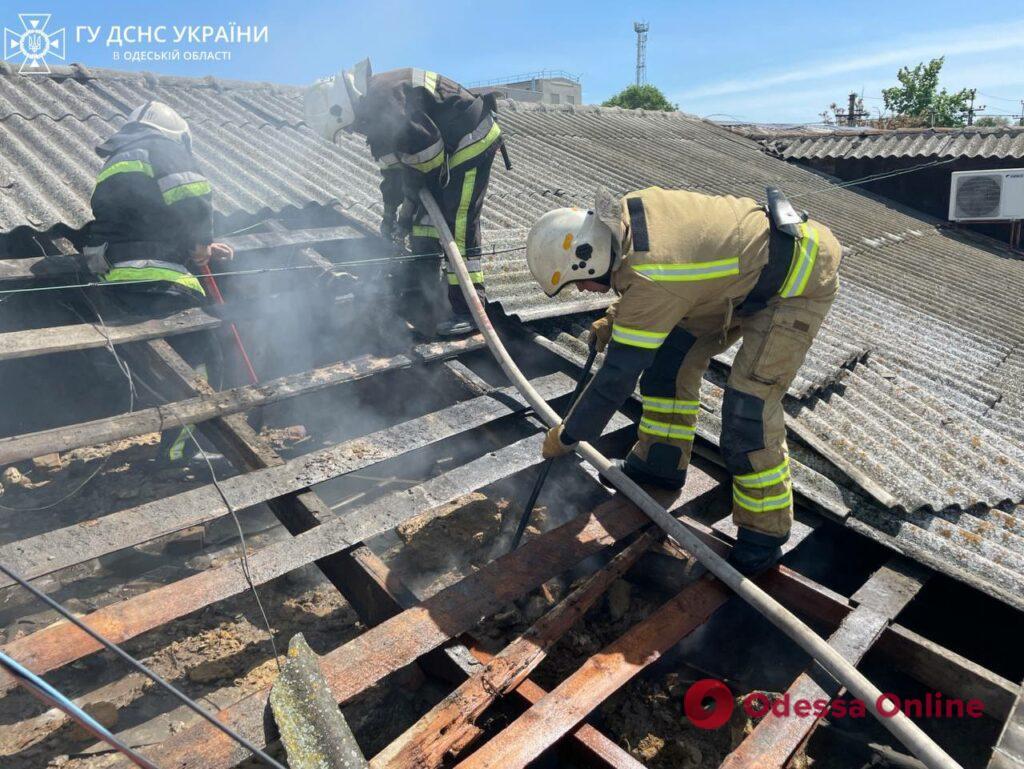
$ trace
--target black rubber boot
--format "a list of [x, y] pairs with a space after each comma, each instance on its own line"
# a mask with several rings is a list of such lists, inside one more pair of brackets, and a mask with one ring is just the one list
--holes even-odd
[[781, 546], [788, 540], [789, 534], [778, 536], [769, 535], [758, 531], [740, 526], [738, 530], [737, 541], [729, 556], [728, 561], [735, 569], [745, 576], [750, 577], [763, 571], [776, 563], [782, 556]]
[[446, 337], [461, 336], [475, 332], [477, 327], [471, 314], [459, 314], [453, 313], [447, 318], [439, 322], [436, 327], [435, 332], [437, 336]]
[[[614, 460], [613, 464], [637, 484], [675, 491], [679, 490], [685, 485], [686, 471], [684, 470], [671, 477], [653, 474], [631, 462], [627, 460]], [[613, 488], [613, 484], [602, 474], [599, 474], [599, 479], [606, 487]]]

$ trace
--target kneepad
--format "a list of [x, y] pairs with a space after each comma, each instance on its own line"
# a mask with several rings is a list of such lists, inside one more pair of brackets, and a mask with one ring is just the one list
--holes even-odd
[[763, 418], [765, 405], [764, 399], [726, 387], [722, 409], [722, 433], [720, 439], [720, 446], [727, 469], [734, 474], [745, 474], [753, 471], [748, 455], [765, 447]]

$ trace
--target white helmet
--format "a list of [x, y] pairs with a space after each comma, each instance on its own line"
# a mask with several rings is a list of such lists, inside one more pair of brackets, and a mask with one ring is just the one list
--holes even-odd
[[304, 92], [304, 111], [307, 125], [317, 133], [330, 141], [334, 141], [340, 131], [349, 129], [355, 123], [358, 102], [366, 92], [371, 74], [371, 67], [369, 59], [365, 59], [348, 70], [341, 70], [337, 75], [317, 81]]
[[128, 118], [128, 123], [142, 125], [155, 129], [168, 138], [182, 143], [191, 151], [191, 136], [188, 124], [173, 108], [159, 101], [148, 101], [132, 110]]
[[527, 238], [527, 262], [532, 275], [549, 297], [553, 297], [567, 284], [578, 281], [598, 279], [604, 276], [612, 266], [614, 233], [610, 226], [592, 210], [574, 208], [558, 208], [546, 213], [534, 224]]

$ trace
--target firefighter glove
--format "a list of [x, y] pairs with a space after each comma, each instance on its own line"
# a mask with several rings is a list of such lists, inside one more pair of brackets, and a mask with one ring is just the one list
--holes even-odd
[[566, 455], [572, 452], [576, 444], [575, 443], [567, 444], [562, 441], [563, 425], [550, 428], [546, 435], [543, 445], [542, 452], [542, 456], [546, 459], [550, 459]]
[[611, 317], [605, 315], [592, 323], [590, 327], [590, 344], [596, 347], [598, 352], [603, 352], [607, 346], [611, 338], [613, 321]]

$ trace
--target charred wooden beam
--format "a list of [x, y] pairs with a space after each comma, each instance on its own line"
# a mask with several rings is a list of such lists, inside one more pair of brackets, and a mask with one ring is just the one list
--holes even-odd
[[1024, 683], [1022, 688], [1008, 717], [995, 747], [986, 769], [1024, 769]]
[[440, 766], [448, 756], [460, 753], [478, 733], [475, 722], [496, 699], [519, 686], [546, 657], [549, 649], [588, 611], [614, 581], [623, 575], [657, 538], [649, 530], [595, 573], [532, 626], [487, 663], [483, 669], [473, 675], [370, 761], [372, 769], [395, 769], [406, 768], [429, 769]]
[[132, 436], [174, 428], [182, 424], [195, 424], [339, 385], [412, 365], [410, 359], [403, 355], [386, 358], [366, 355], [349, 361], [339, 362], [310, 371], [277, 378], [260, 384], [235, 388], [138, 411], [83, 423], [0, 439], [0, 465], [59, 451], [100, 444]]
[[[469, 629], [506, 602], [520, 596], [586, 558], [621, 540], [646, 524], [646, 518], [629, 502], [616, 498], [528, 542], [412, 608], [371, 629], [321, 658], [321, 667], [336, 699], [342, 702]], [[150, 752], [168, 766], [191, 769], [226, 769], [247, 757], [243, 749], [203, 721], [174, 736]], [[269, 690], [262, 690], [219, 712], [218, 718], [261, 745], [274, 737], [265, 718]], [[684, 512], [718, 500], [717, 484], [707, 476], [693, 472], [688, 485], [672, 505], [673, 510]]]
[[[273, 544], [249, 554], [250, 573], [257, 586], [308, 564], [318, 562], [396, 526], [413, 517], [539, 463], [541, 435], [534, 435], [485, 455], [413, 487], [388, 494], [364, 506], [329, 519], [312, 531], [295, 534], [295, 538]], [[237, 563], [231, 562], [96, 610], [82, 620], [118, 644], [155, 628], [246, 590], [248, 585]], [[44, 674], [99, 650], [96, 642], [69, 623], [59, 622], [6, 644], [2, 650], [37, 674]], [[366, 623], [395, 614], [396, 601], [365, 583], [371, 580], [381, 586], [379, 575], [357, 548], [351, 555], [371, 576], [355, 580], [347, 590], [355, 595], [353, 603], [364, 605]], [[9, 679], [0, 683], [0, 693], [14, 685]], [[416, 603], [416, 597], [407, 595], [408, 607]], [[342, 570], [358, 578], [358, 574], [343, 566]]]
[[417, 345], [413, 350], [414, 355], [423, 359], [435, 359], [440, 355], [442, 350], [457, 350], [459, 354], [485, 348], [486, 344], [481, 334], [475, 334], [455, 340], [429, 342]]
[[106, 347], [110, 344], [117, 345], [179, 335], [218, 327], [222, 321], [198, 308], [192, 308], [163, 318], [129, 322], [119, 325], [112, 319], [106, 319], [106, 324], [90, 323], [0, 333], [0, 361], [55, 353]]
[[[0, 559], [29, 579], [227, 515], [221, 493], [226, 496], [234, 510], [242, 510], [439, 441], [510, 414], [521, 413], [529, 407], [513, 387], [498, 391], [500, 397], [483, 396], [292, 460], [274, 465], [267, 459], [261, 469], [220, 481], [219, 488], [212, 484], [0, 547]], [[545, 398], [555, 398], [572, 391], [573, 384], [567, 376], [558, 373], [535, 381]], [[261, 449], [257, 438], [241, 438], [240, 425], [228, 447], [247, 455], [247, 463], [256, 465]], [[300, 531], [319, 523], [320, 518], [330, 514], [321, 501], [316, 511], [298, 511], [302, 519], [291, 523]], [[0, 588], [12, 584], [11, 579], [1, 578]]]
[[707, 576], [685, 588], [676, 596], [584, 663], [579, 669], [468, 758], [456, 765], [462, 769], [516, 769], [527, 765], [575, 727], [596, 707], [683, 638], [702, 624], [729, 599], [730, 591], [717, 580]]
[[[574, 754], [588, 766], [594, 764], [612, 769], [644, 769], [644, 765], [595, 727], [587, 723], [582, 723], [571, 733], [572, 741], [562, 741], [568, 751]], [[536, 704], [549, 693], [530, 679], [525, 679], [513, 692], [529, 706]], [[480, 662], [487, 663], [492, 656], [475, 647], [471, 652]]]
[[[914, 597], [927, 580], [928, 572], [923, 567], [900, 557], [895, 557], [874, 574], [851, 598], [857, 607], [843, 619], [839, 627], [829, 638], [829, 643], [853, 663], [859, 662], [890, 623]], [[722, 769], [784, 767], [797, 750], [811, 735], [818, 721], [815, 715], [778, 717], [769, 713], [723, 762]], [[816, 663], [809, 670], [801, 674], [786, 692], [792, 702], [830, 700], [840, 693], [841, 686]]]
[[[219, 240], [232, 246], [237, 254], [263, 251], [280, 248], [322, 245], [331, 242], [364, 238], [364, 234], [351, 227], [339, 226], [335, 227], [277, 231], [229, 236]], [[64, 276], [71, 277], [80, 273], [81, 269], [76, 254], [68, 253], [55, 256], [0, 260], [0, 282], [11, 283]], [[86, 274], [81, 277], [91, 277]]]

